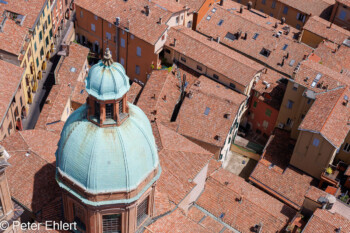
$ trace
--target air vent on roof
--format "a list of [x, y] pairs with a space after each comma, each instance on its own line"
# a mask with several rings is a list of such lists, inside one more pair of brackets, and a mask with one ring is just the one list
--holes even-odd
[[217, 12], [216, 11], [216, 8], [214, 8], [210, 11], [213, 13]]
[[207, 21], [208, 19], [208, 22], [211, 18], [211, 16], [209, 14], [206, 18]]
[[215, 140], [220, 141], [221, 139], [222, 138], [218, 135], [217, 134], [214, 138]]
[[230, 119], [230, 115], [232, 114], [224, 114], [224, 118], [229, 119]]
[[260, 54], [266, 57], [270, 57], [269, 56], [271, 52], [270, 50], [263, 48], [260, 52]]
[[313, 81], [311, 85], [311, 87], [315, 87], [319, 80], [321, 79], [322, 75], [323, 74], [318, 73]]
[[74, 72], [73, 73], [77, 70], [76, 69], [75, 67], [71, 67], [70, 72]]

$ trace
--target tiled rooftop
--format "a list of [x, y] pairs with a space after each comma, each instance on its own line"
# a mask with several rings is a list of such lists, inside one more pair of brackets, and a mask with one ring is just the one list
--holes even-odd
[[327, 193], [324, 191], [315, 187], [316, 186], [310, 186], [308, 191], [306, 192], [305, 197], [306, 198], [307, 198], [315, 202], [318, 202], [318, 199], [321, 197], [326, 197]]
[[[288, 25], [283, 26], [284, 29], [280, 30], [274, 28], [274, 24], [270, 24], [270, 30], [266, 25], [261, 26], [257, 20], [253, 21], [248, 20], [239, 14], [233, 13], [215, 5], [216, 9], [217, 8], [214, 14], [211, 10], [199, 24], [197, 28], [197, 31], [214, 38], [220, 37], [220, 42], [245, 55], [259, 61], [267, 66], [287, 75], [291, 76], [294, 69], [303, 58], [313, 50], [311, 48], [292, 39], [288, 36], [284, 35], [288, 30]], [[246, 40], [244, 38], [246, 32], [247, 34]], [[236, 36], [241, 32], [240, 37]], [[283, 67], [282, 64], [282, 60], [284, 59]], [[276, 35], [280, 33], [280, 36]], [[294, 34], [292, 31], [290, 33]]]
[[60, 190], [55, 179], [55, 153], [57, 146], [59, 136], [53, 133], [43, 130], [26, 130], [28, 131], [17, 132], [4, 140], [2, 144], [10, 155], [9, 163], [12, 164], [6, 170], [8, 180], [11, 194], [15, 199], [27, 208], [35, 213], [41, 210], [53, 200], [61, 196]]
[[[85, 72], [85, 68], [84, 65], [88, 55], [89, 49], [75, 43], [71, 43], [69, 50], [69, 56], [65, 57], [64, 61], [63, 61], [58, 73], [58, 84], [53, 86], [48, 98], [51, 102], [44, 105], [40, 115], [37, 123], [36, 128], [49, 129], [54, 131], [59, 134], [63, 128], [64, 122], [61, 122], [61, 117], [68, 101], [70, 101], [71, 96], [74, 95], [73, 91], [76, 87], [76, 86], [80, 72]], [[75, 67], [75, 71], [71, 70]]]
[[309, 131], [319, 133], [331, 143], [334, 147], [339, 148], [343, 143], [350, 129], [349, 120], [350, 111], [349, 108], [349, 104], [344, 105], [345, 102], [347, 102], [350, 95], [350, 91], [347, 90], [347, 88], [339, 88], [341, 89], [332, 90], [325, 93], [320, 94], [316, 95], [316, 101], [315, 101], [300, 125], [298, 130]]
[[151, 75], [146, 84], [140, 96], [139, 100], [137, 104], [145, 113], [150, 120], [157, 118], [157, 121], [162, 122], [170, 122], [176, 104], [180, 97], [179, 80], [172, 73], [167, 70], [154, 70]]
[[[333, 70], [321, 64], [308, 59], [300, 63], [300, 67], [296, 71], [296, 73], [293, 80], [297, 83], [317, 93], [320, 93], [337, 88], [350, 84], [350, 77]], [[319, 77], [319, 81], [317, 81], [316, 77]]]
[[220, 147], [224, 144], [226, 137], [242, 103], [246, 100], [246, 96], [238, 93], [204, 76], [201, 76], [196, 83], [191, 86], [187, 91], [192, 93], [191, 97], [185, 97], [181, 107], [176, 121], [179, 126], [177, 132], [188, 137], [213, 145]]
[[323, 65], [338, 72], [340, 72], [348, 76], [350, 76], [350, 48], [346, 46], [343, 45], [339, 47], [340, 46], [333, 46], [336, 44], [329, 42], [324, 42], [319, 44], [317, 48], [314, 51], [314, 55], [315, 55], [321, 59], [317, 62], [319, 62]]
[[[123, 28], [127, 27], [127, 22], [129, 19], [129, 29], [130, 33], [143, 40], [153, 45], [156, 43], [168, 27], [168, 26], [164, 24], [158, 24], [159, 18], [162, 17], [164, 23], [171, 17], [171, 13], [157, 4], [147, 0], [130, 0], [126, 1], [122, 0], [109, 0], [99, 1], [81, 0], [77, 0], [73, 3], [91, 12], [99, 17], [104, 19], [110, 23], [115, 23], [116, 17], [120, 17], [120, 26]], [[150, 13], [148, 17], [144, 13], [144, 8], [147, 4], [150, 8]]]
[[130, 87], [129, 92], [127, 94], [127, 98], [128, 102], [135, 104], [136, 104], [136, 100], [137, 101], [142, 90], [142, 86], [135, 82], [133, 82]]
[[[24, 45], [26, 36], [28, 33], [28, 29], [15, 23], [15, 21], [14, 21], [9, 18], [7, 18], [0, 32], [0, 50], [2, 50], [15, 55], [19, 56], [21, 51], [22, 46]], [[0, 22], [4, 20], [3, 16], [0, 17]]]
[[24, 73], [24, 69], [11, 64], [4, 61], [0, 60], [0, 88], [1, 92], [0, 97], [0, 126], [4, 117], [5, 117], [6, 111], [9, 106], [12, 102], [12, 100], [16, 92], [17, 88], [20, 84], [22, 77]]
[[314, 232], [323, 233], [327, 233], [334, 232], [341, 227], [341, 231], [339, 232], [350, 232], [350, 220], [336, 213], [332, 214], [328, 210], [322, 209], [317, 209], [314, 213], [312, 217], [307, 224], [303, 231], [303, 233], [316, 233]]
[[85, 90], [85, 82], [83, 81], [77, 81], [75, 86], [71, 97], [71, 101], [74, 102], [81, 104], [85, 104], [86, 100], [87, 96], [88, 98], [88, 94]]
[[329, 21], [323, 19], [317, 16], [313, 16], [308, 19], [303, 28], [304, 29], [322, 37], [323, 38], [335, 43], [339, 45], [341, 45], [345, 39], [347, 39], [350, 35], [350, 31], [349, 31], [329, 22]]
[[335, 4], [335, 0], [286, 0], [278, 0], [281, 2], [302, 12], [313, 15], [322, 16], [325, 14], [323, 13], [329, 11], [329, 9]]
[[[206, 211], [235, 229], [241, 232], [250, 232], [255, 225], [262, 223], [262, 232], [271, 232], [282, 231], [288, 222], [295, 215], [296, 211], [270, 196], [262, 191], [247, 183], [241, 178], [222, 169], [209, 178], [208, 179], [203, 193], [195, 204], [206, 212]], [[238, 201], [244, 196], [241, 203]]]
[[162, 174], [157, 183], [157, 187], [158, 191], [167, 194], [171, 202], [178, 204], [192, 189], [196, 184], [191, 181], [196, 177], [196, 176], [209, 162], [212, 157], [212, 154], [170, 129], [160, 123], [155, 123], [157, 131], [155, 135], [159, 152], [160, 164], [162, 168]]
[[256, 184], [258, 186], [263, 189], [297, 209], [300, 209], [304, 201], [304, 197], [310, 186], [313, 182], [313, 178], [290, 166], [288, 166], [290, 158], [293, 152], [293, 145], [294, 141], [289, 139], [289, 134], [285, 131], [276, 128], [268, 143], [265, 148], [262, 159], [258, 163], [250, 176], [249, 180]]
[[[206, 37], [190, 29], [183, 27], [174, 27], [169, 30], [166, 46], [184, 55], [225, 76], [244, 86], [249, 85], [256, 73], [262, 70], [263, 66], [226, 47], [221, 45], [215, 41], [211, 41]], [[173, 45], [174, 39], [176, 39], [176, 46]], [[231, 68], [235, 66], [235, 70]]]

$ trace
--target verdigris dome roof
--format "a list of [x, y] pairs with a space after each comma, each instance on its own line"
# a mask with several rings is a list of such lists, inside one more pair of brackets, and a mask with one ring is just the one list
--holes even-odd
[[[128, 92], [130, 88], [129, 79], [125, 72], [124, 68], [121, 64], [117, 63], [109, 63], [104, 61], [106, 60], [102, 60], [93, 66], [92, 66], [86, 79], [86, 90], [89, 95], [91, 95], [100, 100], [106, 100], [117, 99], [121, 98], [124, 94]], [[110, 56], [108, 48], [105, 55]]]
[[[120, 126], [106, 127], [100, 127], [92, 123], [86, 118], [87, 106], [83, 105], [78, 109], [68, 118], [62, 131], [56, 154], [56, 160], [57, 172], [62, 176], [67, 178], [84, 190], [92, 194], [129, 191], [134, 189], [159, 166], [158, 156], [155, 142], [151, 126], [148, 119], [141, 109], [129, 103], [129, 116]], [[58, 178], [59, 185], [71, 192], [68, 187]], [[149, 183], [148, 187], [160, 176], [160, 169], [158, 175]]]

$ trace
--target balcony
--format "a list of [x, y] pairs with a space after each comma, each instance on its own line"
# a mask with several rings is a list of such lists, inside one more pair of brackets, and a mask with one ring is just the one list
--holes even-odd
[[320, 184], [321, 186], [323, 182], [325, 182], [332, 186], [339, 187], [340, 181], [340, 177], [339, 171], [337, 168], [337, 166], [331, 165], [329, 165], [329, 167], [325, 169], [325, 170], [321, 175], [321, 180]]

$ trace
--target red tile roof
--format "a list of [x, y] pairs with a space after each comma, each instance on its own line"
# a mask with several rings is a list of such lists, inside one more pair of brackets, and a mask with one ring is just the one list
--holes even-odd
[[[167, 40], [165, 45], [171, 49], [176, 51], [185, 56], [190, 58], [207, 67], [227, 77], [244, 86], [248, 86], [256, 74], [263, 69], [263, 66], [226, 47], [208, 39], [208, 38], [186, 27], [172, 27], [169, 31]], [[176, 39], [176, 46], [173, 45], [174, 39]], [[235, 70], [231, 68], [235, 66]], [[214, 57], [217, 59], [212, 59]]]
[[[44, 129], [48, 129], [54, 131], [58, 134], [60, 134], [64, 124], [61, 120], [62, 115], [65, 110], [67, 102], [71, 100], [71, 96], [74, 95], [73, 91], [76, 87], [80, 73], [85, 73], [85, 69], [84, 65], [86, 61], [89, 49], [76, 43], [71, 43], [69, 50], [69, 56], [65, 57], [60, 68], [58, 72], [58, 81], [57, 85], [54, 85], [47, 99], [51, 101], [51, 102], [44, 105], [40, 115], [37, 123], [36, 128]], [[70, 70], [75, 67], [75, 71]]]
[[286, 5], [294, 8], [302, 12], [304, 12], [308, 14], [320, 16], [325, 14], [323, 13], [328, 10], [330, 8], [335, 4], [335, 0], [305, 0], [307, 1], [299, 0], [278, 0], [282, 3], [286, 4]]
[[131, 103], [136, 104], [137, 101], [142, 90], [142, 86], [135, 82], [133, 82], [130, 87], [130, 89], [127, 94], [127, 100]]
[[[341, 87], [345, 85], [350, 85], [350, 77], [333, 70], [321, 64], [315, 62], [311, 60], [306, 60], [300, 63], [300, 67], [296, 71], [296, 73], [293, 79], [295, 82], [317, 93], [321, 93], [327, 91], [325, 90], [330, 90]], [[313, 87], [312, 84], [317, 75], [321, 75], [320, 79]]]
[[310, 186], [308, 191], [306, 192], [305, 197], [315, 202], [317, 202], [320, 197], [326, 197], [327, 195], [328, 194], [324, 191], [315, 187], [316, 186]]
[[330, 42], [327, 42], [323, 41], [325, 42], [319, 44], [317, 48], [314, 50], [314, 54], [320, 58], [320, 63], [325, 66], [336, 71], [346, 75], [350, 77], [350, 48], [346, 46], [342, 45], [340, 47], [338, 46], [333, 46], [336, 45]]
[[[176, 121], [179, 126], [177, 132], [188, 137], [213, 145], [220, 147], [223, 146], [226, 137], [242, 103], [246, 100], [246, 96], [238, 93], [230, 89], [203, 76], [201, 76], [198, 80], [197, 84], [192, 85], [187, 91], [192, 93], [192, 98], [186, 97], [183, 102]], [[228, 118], [225, 118], [225, 114], [229, 114]], [[216, 136], [217, 136], [221, 137], [217, 141]]]
[[157, 132], [155, 132], [155, 135], [159, 151], [159, 157], [162, 170], [162, 174], [157, 183], [157, 188], [159, 192], [166, 193], [169, 197], [170, 201], [177, 204], [191, 191], [196, 184], [191, 181], [196, 177], [196, 176], [209, 162], [212, 157], [211, 153], [205, 150], [174, 131], [159, 123], [156, 123]]
[[13, 97], [14, 97], [17, 91], [18, 86], [20, 85], [21, 81], [24, 76], [24, 69], [9, 63], [2, 60], [0, 60], [0, 88], [1, 92], [0, 99], [0, 127], [2, 123], [8, 108], [12, 102]]
[[350, 129], [349, 120], [350, 111], [348, 103], [347, 106], [344, 106], [345, 99], [350, 97], [350, 91], [347, 90], [347, 88], [341, 88], [339, 89], [333, 90], [317, 95], [316, 96], [316, 101], [315, 101], [300, 125], [298, 129], [304, 131], [309, 131], [315, 133], [319, 133], [333, 145], [334, 147], [339, 148], [344, 141]]
[[71, 101], [77, 103], [82, 104], [80, 105], [85, 104], [86, 100], [86, 99], [88, 96], [87, 92], [85, 90], [85, 82], [83, 81], [77, 81], [71, 97]]
[[[259, 21], [251, 21], [238, 14], [231, 13], [223, 8], [215, 6], [217, 8], [215, 13], [209, 12], [205, 17], [210, 16], [210, 20], [204, 18], [197, 27], [197, 31], [211, 37], [215, 38], [220, 37], [220, 43], [224, 44], [238, 52], [259, 61], [267, 66], [287, 75], [291, 76], [295, 68], [305, 55], [310, 54], [312, 50], [311, 48], [292, 39], [288, 36], [283, 35], [286, 30], [275, 30], [272, 23], [269, 30], [265, 25], [261, 26]], [[271, 52], [267, 57], [261, 54], [263, 48]], [[242, 33], [239, 39], [231, 38], [239, 32], [240, 30]], [[274, 36], [279, 31], [283, 34], [277, 38]], [[245, 33], [247, 33], [247, 39], [243, 38]], [[221, 20], [223, 20], [220, 27], [218, 24]], [[282, 67], [281, 64], [284, 57], [284, 64]], [[285, 24], [285, 29], [288, 27]], [[286, 57], [288, 52], [288, 59]], [[286, 45], [287, 47], [283, 50]]]
[[[168, 27], [168, 26], [164, 24], [158, 24], [159, 18], [162, 17], [164, 23], [171, 17], [171, 13], [164, 9], [163, 9], [158, 5], [147, 0], [130, 0], [126, 1], [122, 0], [108, 0], [100, 1], [80, 0], [76, 0], [74, 3], [80, 7], [89, 11], [101, 18], [111, 23], [115, 23], [116, 17], [120, 17], [121, 21], [119, 22], [121, 23], [120, 27], [124, 28], [127, 27], [127, 22], [129, 19], [129, 29], [130, 33], [143, 40], [153, 45], [156, 43]], [[143, 13], [146, 5], [150, 6], [150, 13], [148, 17]]]
[[350, 220], [336, 213], [333, 214], [327, 210], [323, 209], [316, 209], [316, 210], [304, 229], [302, 233], [327, 233], [334, 232], [341, 227], [341, 231], [339, 232], [350, 232]]
[[[216, 176], [208, 178], [204, 192], [199, 198], [196, 205], [215, 216], [216, 219], [220, 219], [224, 222], [240, 232], [250, 232], [255, 225], [262, 223], [262, 232], [271, 232], [282, 231], [290, 219], [295, 215], [296, 211], [287, 206], [247, 183], [243, 180], [237, 185], [232, 179], [234, 175], [229, 174], [227, 179], [221, 177], [221, 173]], [[220, 183], [224, 180], [230, 184]], [[241, 203], [239, 201], [243, 194], [243, 199]], [[221, 170], [223, 173], [228, 172]], [[216, 180], [221, 178], [221, 181]], [[246, 185], [251, 187], [245, 187]], [[220, 216], [224, 216], [221, 219]]]
[[157, 232], [168, 233], [172, 232], [191, 233], [197, 232], [200, 233], [207, 233], [212, 232], [206, 229], [202, 226], [194, 222], [183, 214], [179, 208], [174, 211], [174, 212], [159, 219], [155, 222], [145, 228], [145, 233], [153, 233]]
[[[19, 56], [27, 34], [28, 34], [28, 29], [17, 24], [12, 20], [9, 18], [7, 18], [2, 29], [0, 33], [0, 49], [9, 53]], [[4, 17], [0, 17], [0, 22], [4, 20]], [[0, 9], [0, 13], [2, 13], [1, 8]]]
[[2, 144], [10, 155], [10, 159], [8, 160], [11, 165], [6, 171], [10, 189], [11, 195], [14, 199], [35, 213], [41, 210], [62, 195], [55, 179], [55, 152], [57, 148], [57, 144], [60, 136], [43, 130], [29, 130], [27, 131], [17, 132], [4, 140]]
[[[348, 31], [334, 24], [333, 24], [326, 20], [314, 15], [308, 19], [303, 28], [303, 29], [311, 32], [325, 39], [335, 43], [339, 45], [341, 45], [345, 39], [347, 39], [350, 35], [350, 31]], [[303, 1], [306, 2], [308, 1]]]
[[304, 197], [310, 186], [313, 182], [313, 178], [288, 165], [292, 154], [295, 141], [289, 139], [289, 135], [285, 130], [275, 129], [274, 135], [272, 135], [268, 143], [265, 147], [262, 158], [258, 163], [249, 178], [255, 184], [296, 209], [300, 209], [304, 201]]
[[170, 122], [171, 118], [173, 114], [174, 108], [180, 96], [179, 83], [178, 79], [171, 73], [167, 70], [154, 70], [151, 75], [146, 84], [141, 94], [137, 105], [143, 110], [150, 120], [157, 118], [158, 121], [163, 122]]

